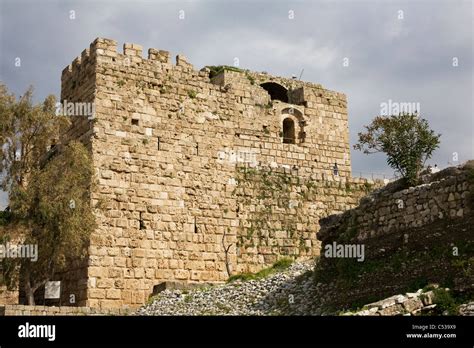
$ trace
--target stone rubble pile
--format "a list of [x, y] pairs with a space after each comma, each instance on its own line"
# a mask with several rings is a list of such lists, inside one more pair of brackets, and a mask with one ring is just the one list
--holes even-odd
[[459, 311], [460, 315], [467, 316], [474, 316], [474, 302], [469, 302], [471, 303], [464, 304], [460, 306]]
[[399, 295], [392, 296], [383, 300], [368, 304], [362, 310], [355, 312], [348, 312], [342, 315], [370, 316], [372, 315], [376, 316], [413, 315], [418, 315], [423, 312], [427, 312], [433, 309], [437, 306], [434, 302], [434, 292], [432, 291], [423, 292], [420, 288], [416, 293], [407, 293], [404, 295], [399, 294]]
[[311, 276], [314, 265], [313, 260], [303, 262], [295, 262], [286, 270], [263, 279], [246, 281], [236, 281], [203, 289], [195, 289], [190, 291], [182, 290], [165, 290], [155, 297], [153, 302], [140, 308], [135, 314], [140, 315], [278, 315], [307, 314], [312, 309], [307, 307], [308, 293], [313, 290], [313, 281]]
[[[262, 279], [246, 281], [236, 281], [221, 285], [212, 286], [207, 288], [187, 290], [176, 289], [172, 290], [168, 289], [163, 291], [153, 298], [151, 302], [137, 310], [133, 315], [239, 315], [333, 315], [337, 313], [328, 313], [321, 309], [321, 304], [314, 300], [318, 295], [319, 285], [314, 281], [312, 271], [314, 267], [314, 261], [294, 262], [287, 270], [274, 274]], [[340, 315], [369, 316], [419, 315], [427, 314], [436, 308], [434, 291], [425, 291], [421, 289], [416, 292], [397, 295], [364, 306], [362, 310], [354, 312], [345, 312]], [[460, 306], [459, 315], [474, 315], [474, 301]]]

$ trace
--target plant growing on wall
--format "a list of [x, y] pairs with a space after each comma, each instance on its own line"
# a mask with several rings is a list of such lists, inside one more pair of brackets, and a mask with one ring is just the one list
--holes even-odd
[[196, 98], [197, 94], [197, 92], [193, 90], [188, 90], [187, 92], [189, 97], [192, 99]]
[[[291, 193], [298, 179], [290, 174], [275, 172], [271, 172], [263, 169], [259, 170], [253, 168], [237, 167], [239, 188], [233, 193], [237, 198], [239, 203], [243, 203], [244, 205], [255, 204], [256, 206], [255, 210], [249, 213], [248, 221], [251, 225], [246, 227], [240, 226], [246, 231], [239, 236], [238, 247], [250, 247], [254, 246], [254, 240], [258, 240], [259, 242], [266, 241], [265, 233], [273, 230], [268, 224], [273, 214], [275, 208], [282, 209], [289, 209]], [[301, 216], [298, 209], [295, 215], [288, 214], [282, 222], [281, 229], [287, 231], [290, 237], [297, 239], [295, 233], [296, 225]], [[255, 191], [251, 197], [244, 194], [246, 188], [251, 188]]]
[[212, 78], [216, 76], [222, 72], [223, 71], [229, 71], [240, 72], [244, 72], [245, 70], [232, 66], [225, 65], [221, 65], [219, 66], [205, 66], [210, 70], [209, 77], [210, 78]]
[[232, 267], [230, 261], [230, 257], [229, 253], [230, 249], [233, 245], [233, 243], [230, 243], [230, 244], [226, 246], [225, 243], [226, 236], [228, 232], [227, 228], [224, 232], [222, 239], [222, 245], [225, 255], [225, 263], [227, 274], [230, 277], [232, 274]]
[[374, 119], [371, 124], [365, 127], [366, 131], [358, 134], [359, 139], [354, 148], [368, 154], [382, 152], [387, 155], [387, 163], [394, 169], [401, 174], [410, 185], [416, 185], [419, 180], [419, 175], [422, 170], [425, 163], [439, 146], [441, 134], [436, 134], [430, 128], [427, 120], [421, 118], [416, 114], [403, 114], [388, 116], [379, 116]]

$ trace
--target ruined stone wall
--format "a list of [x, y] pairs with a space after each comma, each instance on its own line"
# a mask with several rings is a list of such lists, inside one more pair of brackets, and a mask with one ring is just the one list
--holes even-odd
[[[402, 292], [413, 291], [432, 283], [437, 283], [463, 294], [474, 294], [474, 166], [472, 161], [460, 168], [449, 168], [430, 177], [426, 184], [397, 191], [397, 183], [390, 184], [379, 192], [362, 199], [358, 207], [338, 215], [333, 215], [320, 220], [321, 228], [317, 238], [322, 242], [321, 259], [316, 269], [316, 280], [319, 284], [320, 293], [338, 294], [317, 300], [327, 304], [329, 308], [353, 307]], [[335, 245], [344, 246], [364, 246], [364, 257], [357, 261], [358, 256], [343, 255], [339, 256], [325, 252]]]
[[[395, 235], [401, 238], [401, 233], [439, 221], [450, 219], [462, 218], [472, 213], [472, 181], [470, 169], [454, 169], [452, 175], [449, 170], [436, 175], [428, 183], [398, 191], [392, 193], [389, 186], [377, 194], [364, 198], [357, 209], [348, 211], [341, 215], [327, 218], [323, 220], [324, 229], [317, 238], [324, 242], [330, 239], [340, 239], [341, 228], [346, 230], [345, 236], [355, 241], [364, 241], [386, 236]], [[404, 243], [410, 243], [410, 233], [403, 238]], [[436, 180], [436, 176], [449, 174], [449, 176]]]
[[0, 286], [0, 305], [2, 305], [17, 304], [19, 299], [19, 291], [17, 290], [8, 290], [6, 286]]
[[[143, 58], [141, 45], [125, 44], [123, 53], [117, 52], [117, 42], [98, 38], [82, 56], [62, 73], [62, 97], [80, 101], [94, 97], [96, 114], [93, 121], [79, 120], [65, 138], [90, 140], [98, 184], [92, 195], [93, 205], [102, 207], [97, 214], [99, 227], [91, 239], [86, 296], [79, 299], [78, 304], [105, 307], [143, 304], [156, 283], [167, 280], [190, 282], [224, 281], [228, 277], [227, 265], [232, 272], [255, 271], [270, 264], [282, 255], [308, 257], [318, 254], [318, 243], [315, 236], [318, 218], [329, 212], [338, 212], [354, 205], [368, 188], [366, 183], [351, 180], [346, 99], [343, 94], [326, 90], [318, 85], [251, 72], [225, 70], [210, 80], [208, 68], [198, 71], [179, 54], [172, 65], [169, 52], [149, 49], [147, 59]], [[279, 100], [272, 100], [269, 93], [259, 84], [273, 82], [286, 88], [293, 104]], [[295, 144], [282, 143], [282, 121], [287, 118], [294, 120]], [[279, 186], [271, 188], [261, 181], [262, 175]], [[331, 169], [337, 161], [340, 174], [335, 179]]]

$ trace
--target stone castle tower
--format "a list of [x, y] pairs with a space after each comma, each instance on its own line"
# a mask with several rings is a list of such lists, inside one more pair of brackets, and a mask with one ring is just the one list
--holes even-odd
[[[369, 185], [361, 179], [352, 179], [348, 133], [347, 102], [344, 94], [327, 90], [320, 85], [232, 68], [196, 69], [180, 54], [172, 64], [169, 52], [149, 48], [147, 58], [142, 58], [142, 46], [125, 43], [122, 53], [117, 52], [117, 42], [99, 37], [63, 71], [61, 100], [76, 103], [91, 102], [95, 107], [94, 119], [77, 117], [62, 141], [79, 139], [91, 148], [98, 183], [91, 195], [94, 206], [101, 206], [97, 213], [98, 228], [91, 238], [88, 264], [63, 277], [63, 296], [76, 295], [77, 304], [98, 307], [136, 306], [144, 303], [155, 285], [163, 281], [194, 282], [223, 282], [232, 274], [257, 271], [282, 257], [309, 258], [320, 253], [316, 236], [319, 218], [354, 207]], [[337, 162], [338, 176], [332, 170]]]

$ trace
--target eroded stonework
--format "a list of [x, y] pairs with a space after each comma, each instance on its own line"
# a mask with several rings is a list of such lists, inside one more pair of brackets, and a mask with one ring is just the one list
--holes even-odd
[[[327, 90], [320, 85], [235, 69], [223, 69], [210, 79], [210, 69], [197, 70], [180, 55], [176, 56], [176, 64], [172, 64], [169, 52], [149, 48], [147, 59], [143, 58], [141, 45], [125, 44], [122, 53], [117, 52], [117, 42], [107, 39], [98, 39], [63, 71], [61, 100], [71, 102], [93, 102], [95, 107], [95, 118], [78, 117], [62, 140], [79, 139], [90, 146], [98, 182], [92, 193], [93, 204], [97, 207], [98, 230], [92, 235], [89, 262], [76, 283], [64, 284], [70, 293], [75, 293], [79, 304], [95, 307], [114, 307], [143, 304], [155, 285], [163, 281], [198, 282], [223, 282], [232, 273], [253, 272], [271, 264], [281, 257], [306, 258], [319, 254], [319, 243], [316, 238], [319, 218], [353, 207], [371, 186], [366, 181], [351, 178], [351, 169], [346, 98], [344, 94]], [[335, 162], [339, 173], [333, 175]]]

